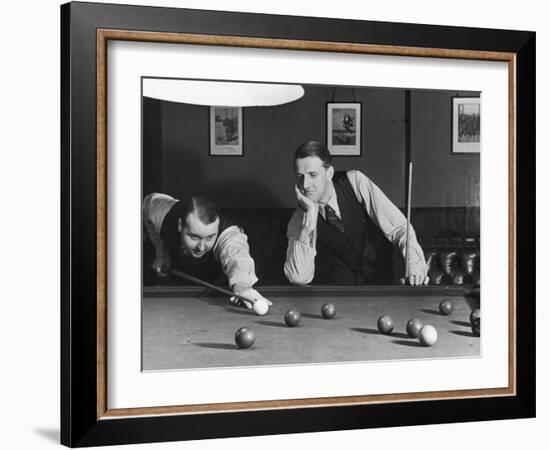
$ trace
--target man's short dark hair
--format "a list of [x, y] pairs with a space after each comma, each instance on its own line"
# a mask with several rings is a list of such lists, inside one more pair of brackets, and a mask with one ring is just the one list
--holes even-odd
[[213, 201], [203, 196], [192, 196], [178, 203], [178, 215], [184, 222], [190, 213], [195, 213], [203, 224], [208, 225], [216, 221], [220, 217], [220, 213], [217, 207]]
[[303, 159], [309, 157], [318, 157], [322, 161], [325, 168], [332, 166], [331, 159], [331, 155], [327, 147], [321, 143], [317, 141], [309, 141], [300, 145], [296, 150], [294, 156], [294, 162], [299, 159]]

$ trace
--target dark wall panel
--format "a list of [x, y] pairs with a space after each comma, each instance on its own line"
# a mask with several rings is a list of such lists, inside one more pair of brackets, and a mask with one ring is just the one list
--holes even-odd
[[[469, 92], [419, 91], [413, 91], [411, 98], [411, 158], [413, 162], [413, 205], [417, 207], [434, 207], [445, 206], [449, 207], [480, 206], [480, 161], [479, 154], [451, 154], [452, 118], [452, 97], [457, 95], [468, 96]], [[469, 93], [474, 97], [479, 93]]]

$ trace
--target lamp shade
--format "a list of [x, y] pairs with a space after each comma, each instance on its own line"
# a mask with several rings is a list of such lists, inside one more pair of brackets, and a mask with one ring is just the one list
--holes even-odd
[[279, 105], [292, 102], [304, 96], [304, 89], [301, 85], [253, 83], [193, 80], [157, 79], [144, 79], [143, 84], [143, 96], [173, 102], [210, 106], [232, 106], [236, 107], [269, 106]]

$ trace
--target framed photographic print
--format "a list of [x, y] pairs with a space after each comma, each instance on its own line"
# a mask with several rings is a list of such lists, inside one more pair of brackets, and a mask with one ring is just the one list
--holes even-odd
[[242, 107], [233, 107], [211, 106], [210, 109], [210, 155], [243, 156], [243, 132]]
[[[535, 413], [535, 359], [534, 246], [533, 169], [535, 162], [535, 33], [528, 32], [70, 2], [61, 7], [62, 118], [61, 442], [71, 447], [532, 417]], [[302, 225], [297, 180], [313, 202], [323, 200], [311, 175], [333, 171], [336, 224], [330, 212], [318, 218], [317, 264], [298, 272], [288, 259], [294, 224]], [[392, 235], [387, 214], [399, 218], [410, 207], [411, 260], [429, 273], [429, 285], [400, 284], [392, 276], [404, 267], [402, 229]], [[478, 158], [454, 158], [446, 149], [453, 136], [451, 98], [462, 96], [460, 139], [485, 142]], [[197, 80], [207, 87], [200, 91], [186, 87], [182, 97], [151, 92], [150, 80]], [[330, 100], [335, 87], [353, 88], [356, 102], [337, 104]], [[407, 201], [407, 169], [412, 161], [415, 168], [411, 201]], [[247, 108], [247, 152], [243, 152], [242, 108]], [[483, 98], [477, 122], [468, 98]], [[318, 169], [300, 172], [299, 162], [310, 157]], [[232, 103], [211, 97], [218, 92], [238, 93]], [[238, 152], [241, 158], [210, 158], [215, 152]], [[256, 102], [266, 88], [276, 99]], [[331, 144], [335, 156], [340, 145], [342, 158], [325, 157]], [[362, 139], [370, 151], [361, 152]]]
[[361, 103], [327, 103], [327, 146], [332, 156], [361, 156], [361, 140], [362, 136], [361, 131]]
[[480, 124], [481, 110], [480, 97], [454, 97], [452, 100], [452, 128], [452, 153], [479, 153], [480, 149], [481, 123]]

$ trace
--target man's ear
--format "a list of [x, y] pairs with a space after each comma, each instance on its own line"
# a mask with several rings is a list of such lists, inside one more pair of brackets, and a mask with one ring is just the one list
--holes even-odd
[[329, 181], [331, 181], [333, 177], [334, 173], [334, 167], [332, 165], [327, 168], [327, 177]]
[[178, 233], [182, 233], [183, 229], [183, 222], [181, 218], [178, 218]]

